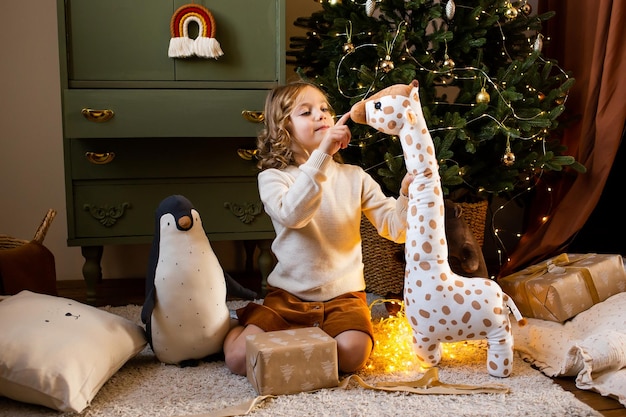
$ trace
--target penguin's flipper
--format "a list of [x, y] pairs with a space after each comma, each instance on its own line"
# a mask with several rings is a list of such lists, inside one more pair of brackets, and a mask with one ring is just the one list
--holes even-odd
[[148, 343], [153, 348], [152, 344], [151, 329], [151, 323], [152, 311], [154, 310], [155, 300], [154, 287], [146, 296], [141, 312], [141, 318], [142, 322], [146, 325], [145, 332]]
[[154, 309], [155, 304], [154, 287], [146, 296], [142, 307], [141, 314], [141, 320], [144, 324], [148, 323], [151, 317], [152, 312]]
[[226, 272], [224, 272], [224, 277], [226, 282], [227, 290], [227, 294], [232, 297], [235, 297], [244, 299], [253, 300], [258, 298], [258, 294], [256, 292], [249, 289], [243, 286], [233, 278]]
[[141, 313], [141, 319], [144, 324], [147, 324], [155, 307], [156, 297], [156, 290], [154, 281], [156, 272], [156, 266], [158, 262], [159, 252], [158, 236], [159, 231], [157, 229], [152, 245], [149, 258], [148, 271], [145, 284], [145, 297], [143, 307]]

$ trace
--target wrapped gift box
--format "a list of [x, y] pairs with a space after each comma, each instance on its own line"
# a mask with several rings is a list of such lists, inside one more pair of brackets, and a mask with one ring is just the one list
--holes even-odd
[[562, 254], [555, 257], [498, 280], [500, 285], [505, 293], [512, 297], [520, 311], [525, 317], [542, 319], [558, 322], [563, 322], [568, 319], [615, 294], [626, 291], [626, 274], [622, 257], [618, 255], [604, 254]]
[[335, 340], [317, 327], [306, 328], [262, 333], [246, 337], [247, 378], [260, 395], [271, 395], [290, 394], [337, 386], [338, 380], [337, 346]]

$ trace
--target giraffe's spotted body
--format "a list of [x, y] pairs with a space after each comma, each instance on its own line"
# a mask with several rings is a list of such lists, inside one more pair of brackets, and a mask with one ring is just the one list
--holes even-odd
[[438, 365], [441, 358], [441, 343], [465, 340], [488, 339], [488, 371], [492, 376], [505, 377], [511, 375], [513, 358], [513, 340], [510, 327], [508, 307], [522, 321], [521, 315], [511, 300], [496, 283], [486, 278], [466, 278], [453, 273], [448, 262], [448, 252], [444, 221], [444, 202], [434, 145], [424, 120], [418, 93], [418, 85], [415, 80], [412, 84], [392, 86], [357, 104], [351, 109], [351, 117], [357, 122], [367, 124], [384, 133], [398, 136], [401, 141], [407, 170], [415, 176], [409, 188], [409, 201], [405, 250], [406, 262], [404, 293], [405, 311], [412, 328], [414, 350], [423, 366], [430, 367]]

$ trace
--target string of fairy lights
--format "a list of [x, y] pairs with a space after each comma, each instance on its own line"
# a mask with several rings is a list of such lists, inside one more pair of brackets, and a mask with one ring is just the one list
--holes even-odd
[[[447, 42], [444, 42], [443, 60], [439, 60], [433, 55], [441, 53], [422, 50], [418, 52], [429, 57], [428, 66], [416, 58], [415, 45], [410, 45], [405, 36], [406, 23], [403, 19], [397, 23], [390, 41], [385, 41], [384, 48], [385, 56], [367, 66], [365, 62], [359, 61], [360, 66], [347, 66], [347, 61], [366, 48], [380, 48], [378, 43], [366, 42], [355, 46], [355, 40], [371, 37], [371, 33], [353, 33], [352, 22], [348, 20], [345, 31], [336, 35], [346, 39], [342, 49], [343, 53], [337, 65], [335, 79], [338, 92], [347, 99], [363, 99], [375, 93], [375, 85], [396, 67], [391, 57], [399, 55], [402, 61], [410, 60], [418, 70], [436, 75], [442, 88], [454, 85], [456, 81], [473, 80], [479, 79], [482, 83], [481, 91], [475, 96], [475, 103], [433, 102], [434, 105], [458, 106], [474, 106], [490, 102], [491, 98], [490, 94], [496, 94], [507, 109], [507, 116], [501, 120], [486, 112], [467, 120], [466, 127], [486, 118], [491, 120], [505, 133], [506, 139], [505, 150], [500, 161], [506, 166], [512, 166], [515, 161], [515, 155], [511, 149], [510, 139], [541, 141], [541, 148], [545, 155], [548, 132], [544, 127], [524, 137], [518, 130], [510, 128], [507, 124], [510, 120], [519, 121], [530, 121], [546, 115], [543, 109], [535, 114], [524, 117], [519, 115], [511, 102], [503, 93], [506, 88], [506, 82], [499, 82], [482, 69], [471, 66], [458, 67], [453, 57], [449, 56]], [[508, 256], [508, 250], [501, 236], [504, 230], [496, 226], [504, 210], [517, 199], [537, 187], [543, 176], [544, 167], [540, 166], [533, 176], [529, 174], [525, 179], [529, 186], [525, 189], [520, 191], [493, 211], [491, 219], [491, 232], [497, 244], [497, 254], [498, 260], [501, 266]], [[358, 85], [354, 92], [347, 87], [342, 85], [342, 80], [350, 78], [344, 76], [346, 71], [362, 72], [363, 64], [374, 74], [369, 85]], [[533, 10], [526, 0], [520, 0], [514, 4], [509, 1], [503, 1], [503, 16], [505, 20], [516, 19], [521, 12], [528, 17]], [[528, 36], [530, 54], [535, 53], [538, 61], [543, 64], [547, 62], [541, 55], [544, 37], [541, 33], [536, 33], [534, 37]], [[472, 9], [468, 6], [456, 5], [455, 0], [446, 0], [445, 5], [445, 18], [441, 18], [439, 24], [446, 24], [454, 18], [457, 8]], [[370, 17], [375, 14], [377, 5], [385, 0], [345, 0], [364, 7], [365, 14]], [[502, 39], [502, 56], [514, 62], [507, 48], [506, 36], [499, 19], [495, 21]], [[550, 63], [561, 75], [562, 86], [569, 78], [568, 74], [555, 63]], [[545, 96], [530, 85], [525, 85], [527, 91], [542, 100]], [[431, 133], [459, 129], [455, 126], [433, 127]], [[494, 17], [484, 10], [476, 16], [476, 20]], [[568, 98], [568, 92], [557, 98], [557, 104], [564, 104]], [[352, 146], [369, 146], [367, 136]], [[486, 190], [481, 188], [475, 191], [492, 193], [496, 195], [505, 190]], [[320, 0], [320, 2], [327, 1], [332, 4], [341, 3], [341, 0]], [[514, 64], [508, 71], [519, 69]], [[463, 179], [467, 187], [473, 187]], [[377, 169], [376, 165], [366, 170]], [[403, 53], [393, 54], [401, 49]], [[453, 159], [444, 161], [455, 163]], [[550, 187], [546, 186], [547, 191], [551, 192]], [[548, 218], [543, 218], [542, 222], [546, 222]], [[464, 172], [459, 172], [461, 179]], [[514, 234], [519, 239], [520, 233]]]

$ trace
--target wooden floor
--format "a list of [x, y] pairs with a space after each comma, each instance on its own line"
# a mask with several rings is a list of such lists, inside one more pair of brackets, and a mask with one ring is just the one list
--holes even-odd
[[[118, 306], [130, 304], [142, 305], [144, 300], [144, 279], [109, 279], [102, 282], [97, 289], [97, 298], [95, 305], [100, 306], [109, 305]], [[580, 390], [575, 386], [574, 378], [553, 378], [554, 382], [560, 385], [564, 390], [572, 392], [577, 398], [599, 412], [604, 416], [611, 417], [626, 416], [626, 409], [615, 399], [602, 396], [592, 391]], [[82, 302], [86, 302], [86, 287], [83, 281], [58, 281], [57, 286], [59, 296], [73, 299]], [[248, 288], [259, 291], [260, 286], [258, 277], [247, 278], [233, 275], [237, 281]]]

